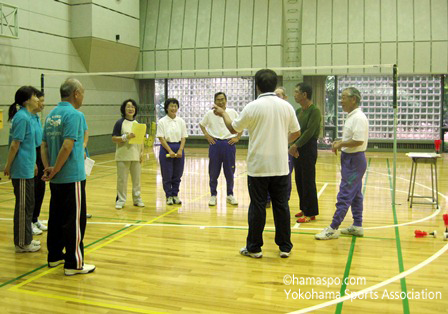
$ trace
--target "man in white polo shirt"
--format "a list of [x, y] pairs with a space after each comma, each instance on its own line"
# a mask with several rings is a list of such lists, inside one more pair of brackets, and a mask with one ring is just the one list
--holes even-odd
[[[205, 115], [199, 125], [209, 144], [209, 171], [211, 196], [209, 202], [209, 206], [215, 206], [217, 202], [217, 191], [218, 179], [222, 167], [225, 175], [227, 186], [227, 202], [233, 205], [239, 205], [233, 194], [234, 181], [235, 163], [236, 147], [235, 145], [240, 139], [242, 132], [232, 135], [226, 127], [222, 118], [214, 114], [210, 109]], [[227, 107], [227, 98], [225, 92], [217, 92], [214, 96], [214, 103], [227, 112], [232, 120], [238, 118], [238, 113], [233, 109]]]
[[255, 83], [257, 90], [258, 98], [245, 106], [239, 117], [232, 121], [227, 113], [221, 107], [214, 105], [215, 114], [222, 116], [227, 127], [232, 134], [240, 133], [247, 128], [249, 132], [249, 143], [247, 159], [248, 183], [249, 194], [251, 199], [248, 216], [249, 230], [245, 247], [240, 250], [240, 254], [255, 258], [261, 258], [263, 241], [262, 235], [266, 220], [266, 203], [268, 191], [271, 197], [276, 230], [275, 241], [280, 249], [280, 257], [284, 258], [288, 257], [293, 246], [291, 242], [290, 213], [288, 202], [288, 176], [289, 172], [288, 161], [288, 144], [300, 136], [300, 127], [293, 107], [286, 101], [276, 96], [275, 91], [277, 84], [277, 74], [273, 71], [268, 69], [258, 70], [255, 76]]
[[369, 123], [366, 116], [359, 107], [361, 96], [359, 91], [355, 87], [350, 87], [342, 91], [341, 101], [342, 109], [348, 113], [344, 126], [342, 140], [333, 142], [333, 152], [342, 151], [341, 156], [341, 178], [340, 189], [337, 197], [336, 210], [331, 224], [320, 233], [315, 235], [315, 239], [322, 240], [335, 239], [340, 236], [337, 230], [344, 219], [350, 206], [352, 211], [354, 222], [349, 228], [341, 229], [341, 233], [357, 236], [364, 236], [362, 225], [363, 204], [362, 185], [362, 180], [367, 167], [365, 152], [368, 142], [368, 135]]

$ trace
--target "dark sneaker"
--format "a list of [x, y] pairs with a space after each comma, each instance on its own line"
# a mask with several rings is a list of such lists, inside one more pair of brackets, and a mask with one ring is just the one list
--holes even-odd
[[286, 252], [280, 251], [280, 257], [283, 258], [288, 258], [290, 256], [291, 252]]
[[49, 262], [48, 263], [48, 267], [51, 268], [57, 267], [57, 266], [65, 263], [65, 261], [63, 260], [57, 260], [59, 261]]
[[245, 247], [241, 249], [240, 250], [240, 254], [246, 256], [254, 258], [260, 258], [262, 257], [262, 253], [261, 251], [256, 253], [252, 253], [248, 251], [246, 247]]

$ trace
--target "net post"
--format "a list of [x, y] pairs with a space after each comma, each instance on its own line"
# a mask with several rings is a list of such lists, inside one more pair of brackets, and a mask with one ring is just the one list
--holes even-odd
[[45, 79], [44, 73], [42, 73], [41, 76], [40, 80], [41, 86], [41, 92], [44, 93]]
[[394, 120], [393, 129], [393, 171], [392, 194], [392, 206], [395, 207], [396, 203], [396, 174], [397, 152], [397, 118], [398, 114], [397, 97], [397, 87], [398, 71], [397, 64], [393, 64], [393, 81], [392, 85], [393, 89], [393, 111], [394, 117], [393, 122]]

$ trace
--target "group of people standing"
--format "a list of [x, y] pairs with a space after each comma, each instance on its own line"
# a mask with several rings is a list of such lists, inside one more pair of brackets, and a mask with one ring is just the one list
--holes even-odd
[[[9, 119], [11, 123], [9, 152], [4, 174], [11, 178], [16, 198], [14, 217], [14, 240], [16, 252], [35, 252], [41, 249], [40, 241], [33, 240], [32, 224], [34, 211], [38, 206], [40, 212], [46, 180], [50, 182], [51, 197], [49, 211], [47, 244], [48, 252], [48, 266], [53, 268], [64, 263], [64, 272], [67, 276], [90, 273], [95, 270], [95, 265], [84, 264], [83, 240], [86, 224], [85, 171], [84, 164], [87, 128], [84, 116], [78, 109], [83, 105], [84, 89], [81, 83], [75, 79], [67, 79], [60, 87], [61, 102], [48, 114], [43, 128], [36, 113], [43, 110], [43, 102], [39, 106], [39, 97], [43, 96], [40, 91], [31, 86], [23, 86], [16, 91], [14, 103], [9, 108]], [[33, 226], [45, 229], [37, 219]]]
[[[255, 81], [258, 98], [247, 105], [237, 118], [232, 118], [224, 107], [214, 104], [214, 113], [222, 118], [225, 126], [231, 134], [238, 134], [246, 128], [249, 132], [249, 145], [247, 159], [248, 185], [250, 200], [248, 216], [249, 229], [245, 247], [240, 250], [241, 255], [256, 258], [262, 258], [263, 234], [266, 219], [266, 206], [271, 198], [276, 232], [275, 241], [280, 250], [279, 254], [281, 258], [289, 257], [292, 249], [289, 199], [291, 188], [291, 169], [288, 164], [292, 155], [295, 172], [295, 179], [300, 200], [300, 212], [295, 215], [300, 223], [307, 223], [315, 219], [319, 212], [315, 176], [315, 168], [317, 157], [317, 141], [320, 131], [321, 115], [319, 109], [311, 102], [312, 88], [304, 83], [298, 83], [293, 94], [300, 107], [295, 113], [291, 105], [285, 101], [286, 95], [284, 88], [277, 88], [277, 74], [268, 68], [256, 72]], [[368, 120], [359, 107], [361, 96], [357, 88], [351, 87], [342, 91], [342, 109], [349, 114], [344, 126], [342, 139], [333, 143], [333, 152], [342, 151], [341, 162], [341, 183], [332, 224], [314, 236], [318, 241], [339, 238], [338, 229], [350, 207], [352, 208], [354, 222], [352, 226], [340, 230], [344, 234], [363, 237], [362, 218], [363, 206], [362, 181], [366, 168], [365, 152], [368, 140]]]
[[[236, 145], [245, 129], [249, 130], [249, 143], [247, 159], [248, 185], [250, 204], [248, 213], [249, 231], [245, 247], [240, 250], [241, 255], [262, 258], [263, 232], [266, 220], [266, 208], [272, 203], [276, 232], [275, 241], [280, 249], [280, 257], [288, 258], [292, 250], [289, 202], [291, 190], [291, 172], [295, 168], [295, 179], [300, 201], [300, 211], [295, 215], [299, 224], [314, 221], [319, 213], [315, 176], [315, 168], [317, 157], [317, 140], [320, 132], [321, 116], [319, 109], [312, 101], [312, 89], [308, 84], [298, 83], [294, 91], [294, 100], [301, 105], [296, 112], [287, 101], [285, 89], [277, 86], [277, 74], [272, 70], [264, 69], [256, 72], [255, 81], [258, 98], [245, 106], [240, 114], [227, 107], [227, 95], [222, 92], [215, 93], [213, 109], [207, 112], [199, 124], [209, 144], [210, 207], [217, 205], [217, 185], [222, 166], [227, 184], [227, 203], [234, 205], [238, 204], [233, 192], [234, 182]], [[11, 178], [16, 198], [14, 217], [14, 240], [16, 252], [37, 252], [40, 248], [40, 241], [33, 240], [33, 229], [47, 230], [38, 218], [45, 190], [45, 182], [49, 180], [51, 193], [48, 227], [48, 267], [55, 267], [63, 263], [66, 276], [94, 272], [95, 266], [84, 263], [83, 241], [86, 225], [86, 201], [85, 194], [86, 176], [84, 164], [88, 135], [85, 117], [79, 110], [84, 100], [84, 88], [77, 79], [67, 79], [60, 87], [61, 102], [47, 115], [43, 129], [37, 113], [43, 110], [43, 93], [31, 86], [23, 86], [16, 92], [15, 99], [9, 110], [11, 125], [8, 156], [4, 173]], [[332, 239], [339, 237], [338, 229], [351, 206], [355, 224], [340, 231], [345, 234], [363, 236], [362, 222], [363, 198], [361, 191], [363, 176], [366, 170], [365, 152], [368, 139], [368, 120], [359, 107], [361, 96], [356, 88], [350, 87], [342, 91], [342, 108], [348, 115], [344, 127], [342, 140], [333, 142], [333, 152], [341, 151], [341, 183], [332, 224], [314, 237], [321, 240]], [[143, 156], [143, 144], [130, 144], [129, 140], [135, 137], [133, 127], [138, 110], [137, 102], [127, 98], [120, 107], [122, 118], [117, 121], [112, 131], [112, 141], [116, 143], [117, 185], [116, 209], [122, 209], [126, 202], [128, 172], [132, 178], [132, 193], [134, 206], [143, 207], [140, 179]], [[168, 98], [164, 104], [166, 116], [159, 120], [156, 134], [161, 144], [159, 159], [167, 205], [181, 204], [179, 189], [185, 161], [184, 149], [187, 136], [185, 121], [176, 115], [180, 105], [176, 98]]]

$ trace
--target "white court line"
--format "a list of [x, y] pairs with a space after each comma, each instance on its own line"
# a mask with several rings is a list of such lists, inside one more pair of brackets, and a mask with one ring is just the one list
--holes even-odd
[[[116, 169], [116, 166], [112, 166], [98, 165], [95, 164], [94, 167], [105, 168], [111, 168]], [[142, 168], [141, 171], [148, 172], [156, 172], [159, 170], [152, 169], [148, 169]]]
[[411, 268], [406, 271], [399, 274], [382, 282], [362, 290], [357, 292], [354, 292], [349, 295], [342, 297], [310, 307], [306, 308], [296, 311], [289, 313], [307, 313], [313, 311], [319, 310], [323, 308], [343, 302], [361, 295], [369, 293], [371, 291], [376, 290], [393, 282], [403, 278], [409, 275], [426, 266], [446, 252], [448, 249], [448, 244], [447, 244], [433, 255], [421, 263]]
[[328, 185], [328, 183], [326, 182], [318, 193], [317, 196], [318, 200], [319, 198], [322, 194], [324, 190], [325, 190]]
[[[320, 190], [317, 195], [318, 200], [319, 198], [322, 194], [324, 190], [325, 190], [328, 185], [328, 184], [326, 181], [323, 186]], [[299, 229], [300, 223], [296, 223], [293, 227], [292, 229]], [[320, 230], [319, 228], [318, 230]]]
[[[106, 161], [95, 163], [95, 166], [98, 166], [106, 163], [115, 162], [115, 160], [108, 160], [110, 161]], [[11, 182], [12, 181], [8, 179], [7, 181], [1, 182], [0, 181], [0, 185], [6, 184]], [[100, 166], [103, 167], [107, 167], [105, 166]]]

